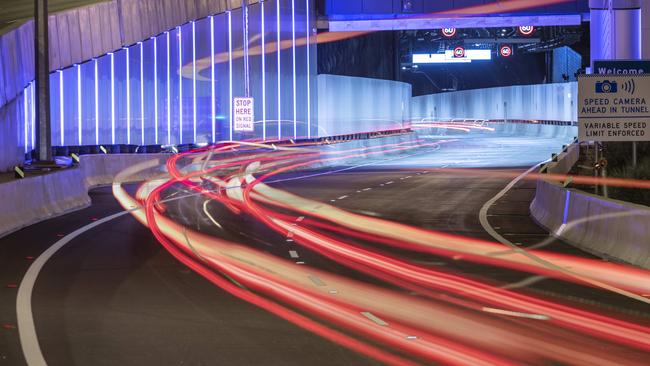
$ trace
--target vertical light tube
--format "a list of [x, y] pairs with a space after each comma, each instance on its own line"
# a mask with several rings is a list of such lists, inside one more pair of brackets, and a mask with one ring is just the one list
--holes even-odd
[[145, 114], [144, 110], [145, 106], [144, 99], [144, 57], [143, 42], [139, 42], [140, 50], [140, 113], [141, 141], [141, 145], [145, 145]]
[[230, 112], [229, 133], [229, 141], [233, 141], [233, 70], [232, 47], [232, 12], [228, 10], [228, 36], [229, 58], [229, 108]]
[[212, 142], [215, 143], [216, 141], [216, 102], [215, 79], [215, 56], [214, 23], [214, 16], [210, 16], [210, 23], [211, 41], [210, 45], [211, 53], [211, 114]]
[[179, 71], [178, 69], [179, 77], [179, 139], [180, 139], [178, 143], [181, 144], [183, 143], [183, 101], [182, 74], [182, 70], [183, 66], [182, 61], [182, 29], [179, 25], [178, 30], [178, 40], [179, 62]]
[[77, 103], [78, 125], [78, 143], [80, 147], [82, 144], [82, 131], [83, 127], [82, 118], [82, 94], [81, 71], [81, 65], [76, 65], [77, 71]]
[[295, 11], [295, 0], [292, 0], [292, 63], [293, 85], [293, 121], [294, 139], [297, 138], [297, 96], [296, 73], [296, 34]]
[[111, 143], [114, 144], [116, 143], [115, 138], [115, 89], [114, 66], [114, 53], [109, 53], [110, 57], [111, 67], [111, 120]]
[[95, 89], [94, 91], [95, 101], [95, 139], [96, 145], [99, 145], [99, 85], [98, 60], [94, 58], [94, 75], [95, 81], [94, 85]]
[[192, 25], [192, 60], [193, 82], [192, 86], [193, 90], [193, 142], [195, 143], [197, 140], [197, 101], [196, 92], [197, 88], [196, 73], [196, 34], [195, 23], [193, 20]]
[[281, 69], [281, 30], [280, 7], [280, 1], [278, 0], [277, 3], [276, 15], [277, 19], [277, 85], [278, 112], [278, 139], [281, 140], [281, 125], [282, 121], [281, 106]]
[[171, 146], [171, 68], [170, 61], [171, 63], [170, 48], [170, 33], [166, 31], [166, 44], [167, 52], [166, 50], [167, 73], [167, 133], [167, 144]]
[[63, 71], [59, 70], [59, 90], [60, 96], [59, 100], [60, 104], [60, 146], [65, 146], [64, 133], [65, 124], [64, 121], [64, 84]]
[[158, 127], [159, 123], [158, 112], [158, 77], [157, 44], [157, 37], [153, 38], [154, 52], [154, 118], [155, 140], [155, 144], [159, 144], [159, 138]]
[[25, 88], [23, 92], [24, 114], [23, 118], [24, 128], [24, 149], [25, 155], [28, 151], [28, 144], [29, 144], [28, 140], [29, 132], [28, 128], [29, 124], [28, 101], [28, 98], [27, 93], [29, 92], [29, 88]]
[[127, 127], [126, 125], [127, 133], [127, 144], [131, 144], [131, 105], [130, 82], [130, 50], [127, 46], [125, 49], [126, 55], [126, 112], [127, 116], [126, 119]]
[[261, 27], [262, 59], [262, 114], [263, 136], [263, 141], [266, 141], [266, 50], [265, 27], [265, 2], [262, 1], [260, 4], [261, 8]]
[[32, 149], [35, 149], [35, 123], [36, 119], [35, 106], [35, 82], [32, 82], [31, 85], [31, 145]]
[[306, 40], [307, 62], [307, 73], [306, 71], [307, 80], [307, 137], [311, 139], [311, 73], [310, 56], [311, 47], [311, 36], [310, 13], [310, 4], [311, 0], [306, 0], [306, 20], [307, 36]]

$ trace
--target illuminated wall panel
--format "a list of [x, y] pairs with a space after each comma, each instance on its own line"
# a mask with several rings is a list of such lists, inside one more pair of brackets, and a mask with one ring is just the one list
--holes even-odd
[[[52, 102], [52, 133], [54, 145], [101, 144], [131, 144], [135, 145], [197, 143], [237, 140], [306, 137], [317, 134], [316, 79], [316, 44], [306, 40], [315, 21], [313, 0], [279, 0], [249, 5], [248, 22], [244, 22], [243, 9], [237, 9], [184, 24], [159, 35], [82, 64], [51, 74]], [[249, 52], [248, 65], [249, 93], [255, 100], [255, 131], [246, 133], [232, 130], [231, 98], [246, 96], [245, 79], [244, 36], [248, 28]], [[25, 131], [20, 138], [25, 140]]]

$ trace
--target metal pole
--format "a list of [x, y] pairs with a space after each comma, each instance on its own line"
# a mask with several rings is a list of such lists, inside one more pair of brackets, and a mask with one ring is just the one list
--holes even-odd
[[34, 15], [35, 65], [36, 65], [35, 76], [37, 90], [36, 97], [36, 114], [38, 122], [37, 137], [38, 144], [37, 148], [38, 152], [38, 160], [42, 162], [52, 162], [51, 126], [50, 111], [49, 58], [48, 19], [48, 0], [34, 0], [34, 7], [35, 11]]
[[632, 154], [633, 152], [632, 160], [632, 164], [633, 168], [636, 168], [637, 166], [637, 142], [633, 142], [632, 145], [632, 150], [633, 148]]

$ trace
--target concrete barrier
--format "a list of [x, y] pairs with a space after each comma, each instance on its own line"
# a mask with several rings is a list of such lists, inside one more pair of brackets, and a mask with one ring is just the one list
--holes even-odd
[[[111, 184], [118, 173], [127, 167], [150, 160], [158, 160], [158, 167], [163, 167], [166, 160], [169, 156], [165, 154], [120, 154], [116, 155], [92, 155], [82, 156], [80, 166], [49, 174], [29, 177], [22, 179], [0, 184], [0, 194], [3, 198], [3, 206], [7, 210], [1, 213], [0, 228], [0, 237], [41, 221], [87, 207], [91, 202], [88, 192], [89, 188]], [[130, 177], [129, 181], [134, 182], [144, 180], [162, 173], [162, 169], [158, 168], [142, 172], [137, 176]]]
[[[536, 195], [530, 207], [532, 217], [539, 224], [560, 239], [587, 252], [616, 261], [627, 263], [644, 268], [650, 269], [650, 211], [649, 207], [605, 198], [574, 189], [567, 189], [555, 182], [543, 179], [538, 179]], [[567, 152], [560, 155], [557, 163], [550, 163], [547, 168], [549, 173], [560, 174], [568, 173], [579, 157], [579, 146], [572, 145]]]

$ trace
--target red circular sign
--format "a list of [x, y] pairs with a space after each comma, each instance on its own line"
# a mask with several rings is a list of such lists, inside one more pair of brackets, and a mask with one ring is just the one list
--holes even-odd
[[445, 27], [447, 28], [442, 28], [442, 32], [443, 36], [448, 37], [452, 37], [456, 35], [456, 28], [452, 27]]
[[513, 51], [510, 45], [505, 45], [500, 48], [500, 55], [503, 57], [509, 57], [512, 55]]
[[464, 58], [465, 56], [465, 49], [461, 46], [459, 46], [454, 49], [453, 54], [455, 58]]
[[519, 26], [518, 29], [520, 34], [524, 35], [525, 36], [529, 36], [533, 34], [535, 30], [535, 27], [533, 26]]

